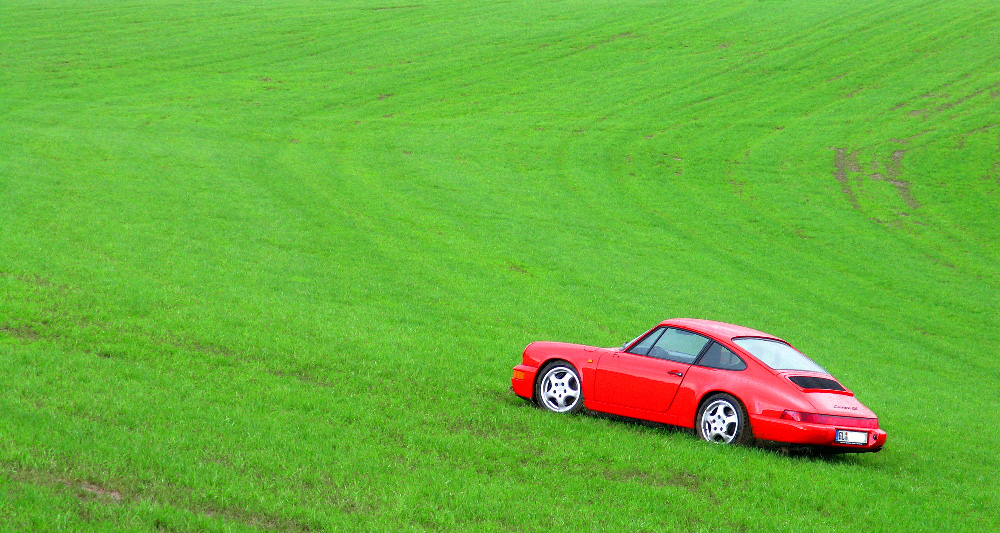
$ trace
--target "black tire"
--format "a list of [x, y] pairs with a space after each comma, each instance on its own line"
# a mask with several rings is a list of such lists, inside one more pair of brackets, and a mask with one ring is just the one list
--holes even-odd
[[746, 410], [740, 401], [728, 393], [716, 393], [707, 398], [701, 405], [697, 414], [695, 432], [701, 438], [709, 442], [734, 445], [743, 445], [752, 443], [752, 432]]
[[536, 403], [540, 408], [557, 413], [575, 413], [580, 411], [584, 404], [582, 385], [579, 374], [572, 364], [562, 361], [553, 361], [543, 366], [539, 373], [535, 385], [534, 396]]

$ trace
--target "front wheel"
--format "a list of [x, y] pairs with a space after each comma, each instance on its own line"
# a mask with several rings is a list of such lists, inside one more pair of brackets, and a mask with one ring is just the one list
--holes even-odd
[[698, 413], [696, 424], [696, 429], [700, 437], [708, 442], [737, 445], [742, 444], [748, 444], [752, 438], [748, 416], [742, 404], [734, 397], [725, 393], [717, 393], [708, 398], [702, 405]]
[[584, 403], [581, 383], [579, 375], [573, 366], [568, 363], [559, 361], [546, 365], [540, 373], [541, 377], [536, 383], [535, 397], [539, 406], [547, 410], [560, 413], [573, 413], [582, 409]]

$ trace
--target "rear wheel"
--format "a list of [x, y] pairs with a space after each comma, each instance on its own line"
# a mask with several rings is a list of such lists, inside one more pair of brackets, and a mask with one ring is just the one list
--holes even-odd
[[753, 439], [746, 410], [736, 398], [726, 393], [717, 393], [705, 400], [699, 410], [696, 423], [696, 431], [701, 438], [710, 442], [724, 444], [747, 444]]
[[566, 362], [558, 361], [545, 365], [540, 373], [541, 378], [536, 382], [535, 391], [535, 397], [540, 407], [550, 411], [562, 413], [574, 413], [583, 408], [583, 399], [582, 386], [579, 375], [573, 366]]

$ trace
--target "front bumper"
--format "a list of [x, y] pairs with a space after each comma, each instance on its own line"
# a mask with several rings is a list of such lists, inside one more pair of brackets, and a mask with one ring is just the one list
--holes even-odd
[[513, 391], [519, 396], [531, 400], [534, 393], [534, 383], [536, 374], [538, 370], [537, 368], [521, 364], [514, 367], [511, 382]]
[[[828, 447], [842, 450], [846, 452], [855, 451], [878, 451], [884, 446], [887, 438], [886, 432], [880, 429], [862, 428], [823, 425], [757, 415], [751, 415], [750, 419], [754, 437], [758, 439], [783, 443]], [[868, 432], [868, 444], [846, 444], [836, 442], [836, 433], [838, 429]]]

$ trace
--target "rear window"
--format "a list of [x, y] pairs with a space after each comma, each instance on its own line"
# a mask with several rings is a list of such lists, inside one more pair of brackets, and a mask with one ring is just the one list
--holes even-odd
[[768, 339], [747, 337], [734, 339], [733, 342], [747, 351], [769, 367], [776, 370], [796, 370], [828, 373], [827, 371], [807, 357], [787, 344], [779, 341]]

